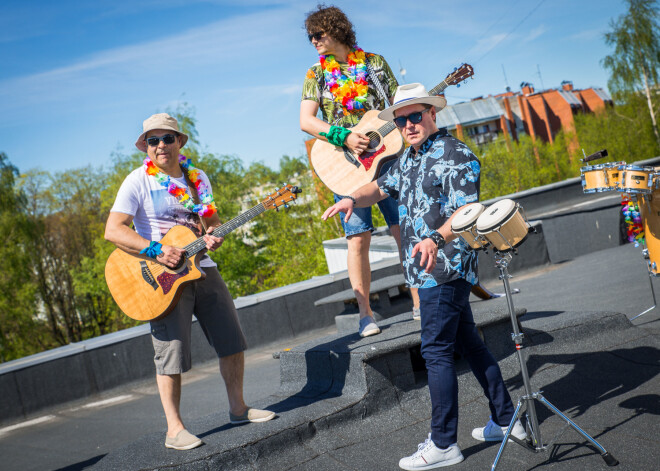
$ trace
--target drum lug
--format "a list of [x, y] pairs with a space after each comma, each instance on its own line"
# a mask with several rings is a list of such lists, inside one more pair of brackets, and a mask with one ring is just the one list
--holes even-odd
[[521, 332], [517, 333], [519, 334], [512, 333], [511, 336], [512, 340], [514, 341], [516, 345], [521, 345], [524, 337], [524, 334]]
[[647, 260], [649, 259], [649, 253], [648, 248], [644, 248], [642, 251], [643, 258]]

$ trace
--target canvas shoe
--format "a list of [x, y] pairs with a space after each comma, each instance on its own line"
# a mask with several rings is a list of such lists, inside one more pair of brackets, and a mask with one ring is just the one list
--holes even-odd
[[259, 423], [268, 421], [274, 418], [276, 414], [274, 412], [266, 410], [261, 410], [248, 407], [245, 412], [241, 415], [235, 415], [230, 412], [229, 415], [231, 424], [255, 423]]
[[366, 337], [378, 334], [381, 332], [375, 321], [373, 317], [369, 316], [359, 319], [359, 335], [362, 337]]
[[174, 438], [166, 437], [165, 446], [168, 448], [179, 450], [187, 450], [195, 448], [199, 446], [203, 443], [201, 439], [194, 435], [190, 433], [185, 429], [182, 429]]
[[454, 444], [445, 449], [438, 448], [431, 439], [430, 433], [425, 442], [418, 445], [418, 450], [413, 455], [403, 458], [398, 462], [401, 469], [412, 471], [432, 469], [453, 465], [462, 462], [464, 458], [457, 444]]
[[413, 320], [421, 320], [421, 312], [419, 307], [413, 307], [413, 317], [412, 315]]
[[[472, 437], [480, 441], [502, 441], [509, 425], [502, 427], [493, 422], [491, 417], [485, 427], [477, 428], [473, 429], [472, 433]], [[527, 436], [525, 429], [520, 420], [517, 420], [512, 430], [511, 435], [521, 440], [525, 440]]]

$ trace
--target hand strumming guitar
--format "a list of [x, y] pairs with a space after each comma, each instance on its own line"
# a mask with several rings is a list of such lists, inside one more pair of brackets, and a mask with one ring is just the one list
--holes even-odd
[[185, 250], [184, 249], [168, 245], [162, 245], [161, 249], [161, 253], [157, 255], [156, 260], [160, 263], [170, 268], [175, 269], [181, 262], [185, 254]]
[[351, 132], [347, 137], [345, 141], [345, 145], [357, 156], [361, 154], [367, 149], [369, 142], [369, 138], [365, 135], [361, 133], [357, 132]]

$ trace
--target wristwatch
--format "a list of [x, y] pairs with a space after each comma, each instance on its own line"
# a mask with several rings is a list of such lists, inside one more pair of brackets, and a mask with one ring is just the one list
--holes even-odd
[[423, 240], [427, 238], [430, 238], [436, 245], [438, 249], [442, 249], [446, 244], [446, 242], [444, 238], [440, 233], [436, 231], [432, 231], [428, 236], [423, 237]]

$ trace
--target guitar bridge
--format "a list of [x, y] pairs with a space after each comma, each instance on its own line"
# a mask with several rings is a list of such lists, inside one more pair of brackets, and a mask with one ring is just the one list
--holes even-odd
[[145, 261], [140, 261], [141, 271], [142, 276], [145, 281], [150, 285], [152, 286], [154, 290], [157, 290], [159, 286], [158, 285], [154, 278]]
[[354, 165], [358, 168], [362, 165], [361, 164], [353, 155], [348, 149], [346, 146], [343, 147], [344, 151], [344, 156], [348, 162], [349, 162]]

